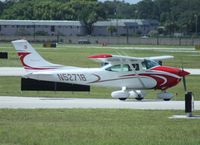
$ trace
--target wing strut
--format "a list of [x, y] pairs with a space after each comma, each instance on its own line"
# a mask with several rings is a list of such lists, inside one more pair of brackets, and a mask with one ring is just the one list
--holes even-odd
[[136, 75], [136, 76], [143, 87], [144, 88], [146, 89], [147, 88], [144, 83], [140, 77], [140, 75], [138, 75], [137, 71], [135, 69], [132, 65], [130, 61], [127, 60], [127, 61], [131, 68], [134, 72]]

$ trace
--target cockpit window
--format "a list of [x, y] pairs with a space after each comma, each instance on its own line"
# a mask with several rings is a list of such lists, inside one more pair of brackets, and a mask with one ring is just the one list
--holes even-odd
[[158, 63], [152, 60], [144, 60], [142, 63], [143, 69], [150, 69], [150, 68], [160, 65]]
[[126, 72], [131, 71], [131, 69], [129, 65], [127, 64], [121, 64], [123, 65], [118, 64], [120, 65], [115, 65], [105, 69], [108, 71], [119, 72]]

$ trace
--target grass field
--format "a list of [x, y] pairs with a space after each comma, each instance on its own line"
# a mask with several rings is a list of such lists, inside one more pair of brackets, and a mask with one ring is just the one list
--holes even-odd
[[[0, 88], [0, 96], [33, 96], [52, 97], [58, 97], [77, 98], [111, 98], [111, 92], [115, 89], [98, 87], [93, 87], [91, 88], [91, 92], [59, 92], [39, 91], [23, 91], [23, 93], [20, 89], [20, 77], [0, 77], [0, 83], [1, 81]], [[200, 77], [198, 76], [189, 76], [187, 79], [188, 85], [188, 89], [193, 92], [195, 96], [195, 100], [200, 100], [200, 92], [199, 87]], [[183, 86], [181, 82], [180, 84], [168, 90], [171, 92], [176, 96], [172, 99], [175, 100], [184, 100], [184, 95]], [[148, 91], [147, 92], [147, 96], [144, 98], [156, 98], [157, 93], [161, 92], [159, 91], [150, 90]]]
[[[177, 67], [181, 67], [183, 65], [187, 68], [200, 68], [200, 64], [198, 63], [200, 60], [200, 51], [182, 52], [167, 52], [163, 51], [155, 50], [142, 50], [120, 49], [112, 49], [116, 47], [112, 46], [103, 47], [100, 45], [65, 45], [61, 44], [56, 48], [44, 48], [43, 49], [42, 44], [33, 44], [34, 47], [38, 49], [39, 53], [48, 60], [53, 62], [54, 63], [76, 66], [89, 67], [99, 66], [100, 65], [88, 59], [87, 60], [87, 56], [100, 53], [106, 53], [119, 54], [132, 56], [141, 57], [155, 56], [162, 55], [171, 55], [175, 56], [175, 59], [166, 61], [165, 62], [164, 64], [173, 66]], [[13, 47], [8, 43], [0, 43], [0, 51], [7, 51], [9, 54], [9, 60], [0, 60], [0, 66], [21, 66], [19, 62], [19, 60]], [[159, 47], [157, 46], [133, 46], [119, 45], [119, 46], [115, 46], [117, 47], [121, 48], [126, 47], [132, 48], [133, 47]], [[162, 50], [162, 47], [174, 48], [176, 50], [182, 48], [179, 46], [160, 46]], [[189, 51], [192, 46], [183, 46], [184, 48], [188, 48]]]
[[183, 114], [179, 111], [142, 111], [118, 109], [96, 109], [90, 110], [86, 109], [82, 110], [78, 109], [61, 109], [57, 110], [0, 110], [0, 144], [3, 145], [128, 145], [132, 144], [137, 145], [195, 145], [200, 144], [200, 125], [199, 120], [167, 119], [174, 114]]
[[[133, 145], [195, 145], [200, 144], [200, 125], [199, 120], [168, 119], [170, 116], [178, 114], [184, 114], [184, 111], [146, 111], [138, 110], [116, 109], [44, 109], [26, 110], [20, 109], [16, 110], [8, 109], [0, 109], [0, 145]], [[168, 52], [145, 50], [117, 50], [107, 47], [96, 47], [96, 45], [60, 45], [55, 49], [50, 49], [42, 48], [40, 44], [34, 44], [34, 45], [43, 57], [52, 62], [66, 65], [70, 65], [86, 67], [96, 67], [100, 65], [86, 58], [87, 56], [99, 53], [127, 54], [131, 56], [144, 56], [167, 55], [175, 55], [175, 60], [166, 61], [165, 64], [177, 67], [181, 67], [183, 61], [185, 67], [190, 68], [199, 68], [200, 54], [199, 52], [185, 52], [181, 53], [175, 52]], [[31, 96], [64, 97], [111, 98], [110, 94], [113, 90], [108, 88], [93, 87], [91, 93], [55, 92], [20, 92], [20, 77], [0, 77], [0, 95]], [[0, 51], [9, 51], [9, 60], [0, 60], [0, 66], [21, 66], [15, 51], [9, 43], [0, 43]], [[200, 93], [198, 85], [200, 78], [199, 76], [189, 76], [187, 79], [189, 90], [192, 90], [195, 94], [195, 99], [200, 101]], [[168, 91], [178, 95], [173, 100], [183, 100], [184, 95], [182, 84], [176, 86]], [[149, 91], [147, 98], [155, 98], [157, 91]], [[167, 46], [171, 48], [179, 49], [182, 47], [172, 46]], [[132, 46], [135, 47], [158, 47], [156, 46]], [[195, 111], [195, 114], [200, 114], [200, 111]], [[131, 47], [129, 46], [116, 46], [119, 47]], [[163, 48], [166, 46], [161, 46]]]

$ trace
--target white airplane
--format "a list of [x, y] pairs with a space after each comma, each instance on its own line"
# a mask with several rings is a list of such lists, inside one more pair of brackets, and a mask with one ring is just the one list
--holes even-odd
[[38, 80], [67, 83], [74, 84], [86, 85], [90, 86], [92, 85], [99, 86], [116, 88], [121, 90], [112, 92], [111, 96], [118, 99], [122, 100], [126, 100], [128, 98], [134, 98], [138, 100], [142, 100], [146, 94], [144, 90], [154, 89], [155, 90], [162, 90], [158, 93], [158, 97], [165, 100], [170, 100], [174, 95], [168, 92], [167, 93], [167, 89], [172, 87], [176, 85], [180, 82], [182, 77], [184, 77], [190, 73], [182, 69], [159, 65], [158, 61], [169, 59], [173, 58], [173, 56], [167, 56], [147, 57], [143, 58], [124, 56], [108, 54], [100, 54], [87, 57], [94, 60], [105, 64], [99, 68], [84, 68], [69, 66], [65, 66], [51, 63], [42, 58], [29, 43], [25, 40], [17, 40], [12, 42], [15, 48], [20, 59], [22, 64], [27, 72], [28, 73], [22, 77]]

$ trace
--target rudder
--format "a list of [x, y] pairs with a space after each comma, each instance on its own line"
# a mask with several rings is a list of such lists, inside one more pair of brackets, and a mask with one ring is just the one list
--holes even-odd
[[17, 52], [18, 55], [20, 59], [21, 63], [24, 67], [25, 69], [30, 70], [40, 70], [55, 69], [62, 66], [57, 64], [53, 64], [47, 61], [40, 56], [37, 52], [31, 45], [27, 40], [15, 40], [17, 41], [12, 41], [12, 43]]

